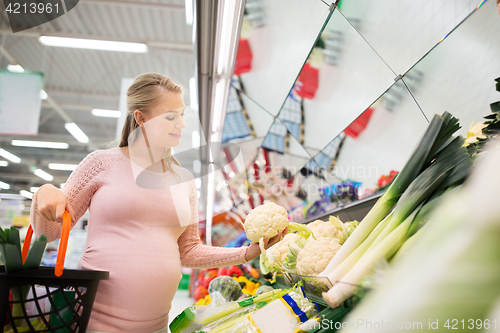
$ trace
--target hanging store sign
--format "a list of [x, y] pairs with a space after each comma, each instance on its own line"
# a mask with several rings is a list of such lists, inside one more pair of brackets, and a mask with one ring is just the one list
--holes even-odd
[[43, 74], [38, 72], [34, 72], [16, 73], [5, 70], [0, 70], [0, 134], [17, 135], [29, 135], [33, 136], [38, 134], [38, 130], [41, 107], [41, 100], [40, 95], [43, 85]]

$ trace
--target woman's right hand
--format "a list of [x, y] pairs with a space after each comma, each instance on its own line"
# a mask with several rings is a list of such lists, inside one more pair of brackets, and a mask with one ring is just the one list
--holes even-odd
[[72, 218], [72, 222], [74, 222], [74, 215], [72, 209], [68, 200], [61, 190], [50, 184], [43, 185], [38, 191], [36, 195], [38, 208], [39, 213], [46, 219], [53, 221], [57, 221], [62, 223], [63, 219], [63, 214], [66, 209], [69, 212]]

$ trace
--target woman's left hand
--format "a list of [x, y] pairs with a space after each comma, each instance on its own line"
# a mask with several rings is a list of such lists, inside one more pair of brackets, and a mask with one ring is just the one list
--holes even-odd
[[[245, 256], [245, 260], [249, 261], [257, 257], [261, 254], [261, 251], [258, 242], [252, 242], [248, 247]], [[264, 238], [264, 247], [266, 250], [277, 243], [281, 240], [283, 239], [284, 235], [286, 235], [288, 231], [288, 227], [281, 231], [275, 236], [270, 239], [267, 237]]]

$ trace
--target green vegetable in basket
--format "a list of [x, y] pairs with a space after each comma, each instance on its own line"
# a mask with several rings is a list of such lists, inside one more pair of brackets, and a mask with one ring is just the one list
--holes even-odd
[[242, 294], [242, 289], [240, 285], [236, 280], [229, 276], [221, 276], [213, 279], [210, 283], [208, 288], [208, 292], [211, 298], [214, 305], [218, 305], [223, 304], [230, 301], [234, 301], [238, 299]]
[[[19, 231], [16, 227], [12, 227], [9, 229], [4, 229], [0, 228], [0, 253], [3, 260], [6, 273], [11, 273], [19, 270], [26, 269], [37, 268], [40, 264], [46, 244], [47, 238], [42, 234], [39, 239], [34, 242], [23, 266]], [[19, 302], [26, 300], [29, 290], [29, 286], [23, 286], [11, 289], [13, 299], [16, 303], [13, 304], [12, 313], [12, 317], [22, 317], [24, 316], [21, 303]], [[18, 329], [22, 324], [22, 320], [18, 319], [13, 321], [13, 323]]]
[[39, 239], [35, 241], [28, 254], [26, 261], [23, 266], [22, 260], [20, 238], [18, 228], [12, 227], [9, 229], [4, 229], [0, 228], [0, 252], [5, 268], [5, 272], [8, 273], [14, 272], [18, 270], [25, 269], [35, 268], [39, 266], [46, 246], [47, 238], [42, 234]]

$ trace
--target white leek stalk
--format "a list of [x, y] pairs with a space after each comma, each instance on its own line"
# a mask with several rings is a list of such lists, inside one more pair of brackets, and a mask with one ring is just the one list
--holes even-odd
[[402, 223], [394, 230], [380, 243], [373, 249], [368, 251], [362, 256], [342, 279], [331, 288], [327, 293], [323, 293], [324, 300], [333, 308], [340, 306], [343, 302], [353, 296], [356, 292], [356, 287], [360, 282], [373, 268], [382, 258], [390, 258], [397, 250], [401, 245], [414, 218], [417, 213], [417, 209]]

